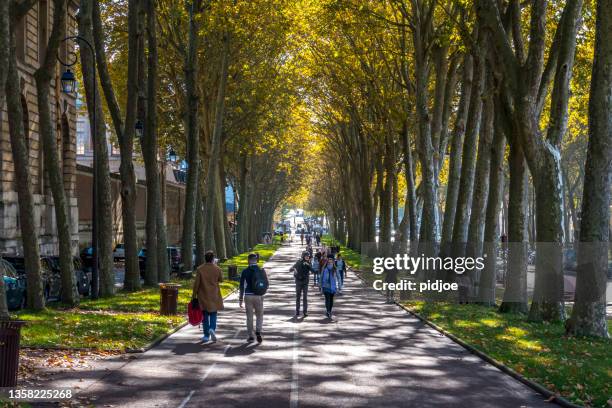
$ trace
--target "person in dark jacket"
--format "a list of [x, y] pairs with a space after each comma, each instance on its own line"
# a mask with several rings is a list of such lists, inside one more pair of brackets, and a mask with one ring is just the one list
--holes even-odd
[[295, 316], [298, 317], [300, 312], [300, 302], [303, 293], [303, 316], [307, 318], [307, 305], [308, 307], [307, 299], [309, 276], [312, 269], [310, 258], [311, 258], [309, 251], [304, 251], [300, 260], [297, 261], [290, 270], [294, 274], [296, 289], [296, 311]]
[[[257, 264], [258, 258], [258, 254], [252, 253], [248, 255], [248, 267], [241, 272], [240, 285], [239, 306], [243, 308], [243, 300], [246, 307], [247, 322], [248, 342], [250, 343], [254, 341], [254, 333], [259, 344], [262, 342], [263, 313], [263, 295], [258, 295], [254, 292], [255, 280], [258, 273], [262, 274], [266, 282], [269, 282], [264, 269], [260, 269]], [[256, 325], [255, 334], [253, 331], [253, 316], [254, 312], [256, 316]]]

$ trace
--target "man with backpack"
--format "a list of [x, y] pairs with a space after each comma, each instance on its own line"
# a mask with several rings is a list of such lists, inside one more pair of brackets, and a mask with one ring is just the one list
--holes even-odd
[[310, 259], [311, 257], [309, 251], [304, 251], [300, 260], [297, 261], [289, 271], [292, 271], [295, 279], [296, 291], [296, 312], [295, 317], [299, 317], [300, 307], [300, 302], [303, 293], [303, 316], [307, 318], [307, 295], [308, 291], [309, 275], [312, 270]]
[[[240, 287], [239, 304], [242, 309], [243, 305], [243, 300], [246, 307], [247, 325], [248, 338], [246, 342], [253, 343], [255, 334], [258, 343], [262, 342], [261, 334], [263, 323], [263, 296], [267, 291], [269, 284], [265, 270], [260, 268], [257, 264], [258, 258], [258, 254], [252, 253], [248, 255], [248, 267], [241, 272], [240, 281]], [[256, 324], [255, 333], [253, 330], [253, 313], [256, 317]]]

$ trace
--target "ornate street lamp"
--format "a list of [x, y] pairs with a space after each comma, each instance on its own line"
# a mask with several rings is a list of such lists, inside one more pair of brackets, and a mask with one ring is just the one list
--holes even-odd
[[61, 79], [61, 83], [62, 91], [66, 94], [71, 94], [75, 92], [77, 82], [74, 73], [69, 69], [68, 69], [62, 74]]
[[144, 127], [143, 123], [139, 120], [138, 120], [135, 125], [135, 131], [136, 137], [141, 141], [144, 135]]
[[168, 157], [171, 163], [176, 163], [177, 159], [177, 155], [173, 148], [171, 146], [169, 153], [168, 152]]

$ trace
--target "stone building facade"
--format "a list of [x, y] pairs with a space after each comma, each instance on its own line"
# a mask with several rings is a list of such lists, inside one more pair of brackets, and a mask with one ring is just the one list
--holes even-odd
[[[40, 0], [18, 24], [16, 30], [17, 56], [22, 98], [26, 144], [29, 152], [30, 169], [35, 206], [35, 222], [38, 229], [40, 251], [42, 255], [54, 255], [58, 253], [57, 231], [53, 201], [45, 168], [41, 145], [36, 88], [34, 73], [42, 62], [53, 19], [53, 5], [51, 0]], [[75, 191], [76, 185], [76, 119], [75, 96], [62, 93], [59, 79], [65, 68], [58, 62], [55, 78], [51, 85], [52, 114], [55, 122], [58, 148], [64, 180], [64, 185], [70, 207], [73, 250], [78, 251], [78, 211]], [[4, 105], [0, 110], [0, 157], [1, 161], [0, 184], [0, 254], [9, 255], [23, 255], [19, 222], [18, 198], [15, 186], [15, 178], [6, 108]], [[66, 23], [66, 34], [72, 35], [76, 34], [76, 23], [75, 16], [79, 6], [75, 1], [69, 0]], [[65, 40], [60, 47], [59, 56], [63, 61], [74, 60], [74, 42]]]

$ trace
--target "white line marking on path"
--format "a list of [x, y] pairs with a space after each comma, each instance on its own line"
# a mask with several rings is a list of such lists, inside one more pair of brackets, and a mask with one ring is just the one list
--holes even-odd
[[[188, 395], [183, 399], [181, 403], [177, 408], [184, 408], [189, 402], [195, 393], [196, 389], [190, 391]], [[209, 367], [203, 376], [200, 381], [204, 382], [212, 372], [217, 365], [217, 361]], [[241, 331], [241, 329], [237, 329], [231, 339], [235, 339]], [[228, 351], [231, 347], [231, 344], [227, 344], [224, 350], [224, 357]]]
[[297, 408], [299, 401], [299, 332], [298, 325], [294, 323], [293, 328], [293, 351], [292, 374], [292, 379], [290, 399], [290, 408]]
[[187, 397], [185, 397], [181, 403], [178, 408], [184, 408], [186, 405], [190, 400], [194, 394], [195, 392], [195, 390], [191, 390]]

